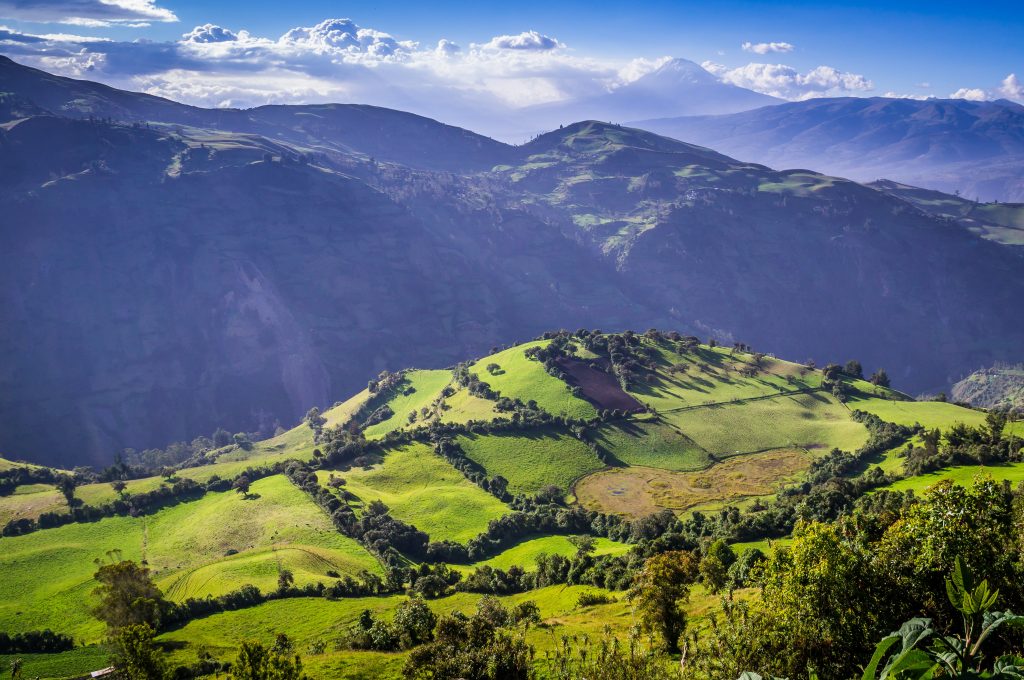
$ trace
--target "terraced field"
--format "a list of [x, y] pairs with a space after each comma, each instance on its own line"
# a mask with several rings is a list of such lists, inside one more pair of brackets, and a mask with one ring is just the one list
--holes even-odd
[[548, 429], [518, 433], [493, 433], [485, 436], [473, 434], [460, 436], [456, 439], [468, 457], [484, 467], [490, 477], [499, 475], [509, 480], [509, 491], [532, 494], [549, 485], [554, 485], [566, 490], [575, 479], [605, 467], [585, 445], [571, 436]]
[[426, 444], [415, 443], [388, 452], [382, 463], [369, 470], [355, 469], [343, 472], [318, 471], [318, 479], [325, 486], [332, 474], [346, 481], [344, 489], [357, 497], [363, 505], [379, 498], [391, 509], [392, 516], [415, 526], [429, 535], [432, 540], [450, 540], [465, 542], [487, 529], [488, 523], [510, 512], [510, 508], [493, 496], [470, 482]]
[[[527, 359], [524, 352], [533, 347], [546, 346], [551, 341], [543, 340], [516, 346], [481, 360], [471, 366], [470, 371], [476, 374], [504, 397], [521, 399], [525, 403], [533, 399], [543, 409], [555, 415], [563, 414], [576, 418], [592, 418], [598, 413], [592, 404], [571, 394], [565, 383], [547, 373], [540, 362]], [[500, 367], [493, 374], [487, 370], [487, 366], [493, 363]]]
[[787, 449], [734, 457], [700, 472], [679, 472], [643, 467], [613, 468], [588, 476], [575, 485], [575, 494], [585, 508], [632, 517], [640, 517], [665, 509], [685, 511], [699, 505], [715, 502], [734, 502], [742, 499], [772, 494], [784, 482], [795, 479], [810, 465], [811, 455], [801, 450]]
[[690, 410], [663, 413], [662, 417], [710, 453], [721, 457], [780, 448], [802, 448], [826, 452], [834, 447], [853, 452], [866, 442], [868, 435], [866, 428], [852, 419], [848, 410], [831, 396], [819, 392], [699, 408]]

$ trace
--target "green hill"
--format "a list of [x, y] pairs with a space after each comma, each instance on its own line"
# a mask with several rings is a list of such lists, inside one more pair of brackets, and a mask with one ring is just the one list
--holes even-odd
[[[849, 485], [866, 484], [875, 464], [889, 474], [865, 487], [921, 491], [942, 478], [968, 483], [979, 472], [1016, 482], [1024, 478], [1022, 463], [952, 467], [901, 480], [906, 445], [922, 446], [924, 430], [987, 427], [986, 413], [943, 402], [921, 402], [833, 367], [819, 369], [756, 353], [746, 346], [714, 347], [677, 333], [580, 333], [556, 333], [442, 370], [413, 370], [377, 376], [367, 389], [323, 411], [323, 422], [296, 426], [268, 440], [208, 450], [172, 471], [122, 480], [123, 488], [84, 471], [74, 473], [0, 460], [0, 518], [6, 526], [0, 545], [0, 630], [19, 632], [51, 628], [91, 645], [101, 640], [104, 626], [90, 614], [95, 560], [128, 559], [145, 562], [169, 602], [226, 596], [252, 585], [260, 599], [237, 610], [188, 617], [162, 634], [179, 662], [203, 648], [228, 659], [243, 639], [285, 632], [302, 644], [340, 638], [364, 608], [387, 618], [402, 598], [377, 580], [397, 568], [428, 575], [445, 563], [466, 582], [517, 568], [536, 579], [545, 560], [610, 564], [622, 574], [639, 563], [632, 545], [644, 542], [665, 509], [688, 523], [708, 516], [757, 518], [758, 512], [820, 483], [822, 467], [844, 455], [862, 462], [844, 470]], [[583, 610], [574, 605], [581, 586], [546, 587], [510, 596], [508, 602], [537, 599], [543, 619], [573, 632], [628, 629], [628, 607], [614, 591], [627, 581], [597, 583], [619, 601]], [[342, 649], [313, 657], [308, 666], [314, 678], [370, 671], [397, 678], [405, 656]], [[94, 646], [61, 654], [31, 656], [27, 662], [45, 678], [80, 673], [106, 657]], [[430, 606], [439, 612], [475, 607], [479, 593], [457, 592], [448, 583]], [[79, 477], [70, 505], [57, 486], [71, 473]], [[689, 607], [698, 619], [715, 600], [701, 595]], [[594, 535], [593, 552], [582, 558], [576, 537]], [[252, 478], [245, 494], [230, 488], [242, 475]], [[763, 533], [744, 537], [761, 545], [780, 534]], [[291, 574], [286, 595], [277, 595], [283, 573]], [[530, 633], [530, 641], [549, 649], [544, 635]], [[372, 598], [358, 588], [380, 589]], [[1011, 422], [1006, 436], [1021, 429]]]

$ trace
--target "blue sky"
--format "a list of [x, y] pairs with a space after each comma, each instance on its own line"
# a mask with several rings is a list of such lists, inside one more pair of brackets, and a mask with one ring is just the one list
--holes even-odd
[[[1024, 99], [1024, 24], [1020, 3], [882, 2], [643, 2], [623, 3], [527, 1], [510, 3], [394, 1], [378, 2], [211, 0], [0, 0], [0, 52], [57, 73], [94, 79], [204, 105], [218, 106], [318, 100], [360, 100], [415, 109], [429, 84], [433, 98], [442, 88], [468, 109], [538, 104], [612, 90], [658, 67], [666, 57], [683, 57], [696, 62], [727, 82], [788, 99], [842, 95], [878, 95]], [[338, 35], [347, 30], [324, 20], [348, 17], [360, 40], [339, 43]], [[207, 23], [213, 26], [183, 41], [182, 36]]]

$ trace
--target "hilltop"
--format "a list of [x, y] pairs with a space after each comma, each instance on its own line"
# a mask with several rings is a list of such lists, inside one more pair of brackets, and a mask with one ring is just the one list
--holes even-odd
[[161, 447], [220, 427], [269, 435], [307, 410], [363, 387], [366, 369], [439, 368], [513, 338], [533, 337], [549, 327], [678, 327], [689, 335], [772, 347], [782, 355], [826, 362], [831, 356], [857, 356], [868, 365], [900, 367], [899, 381], [912, 393], [939, 392], [975, 366], [1017, 360], [1024, 319], [1007, 313], [1024, 294], [1013, 212], [976, 206], [968, 220], [951, 218], [904, 191], [862, 184], [808, 170], [779, 171], [634, 128], [593, 121], [573, 123], [517, 148], [405, 112], [351, 105], [207, 110], [52, 75], [0, 61], [0, 90], [12, 90], [0, 129], [0, 202], [8, 247], [0, 255], [0, 359], [0, 449], [64, 467], [108, 461], [121, 449]]
[[[985, 413], [947, 403], [915, 401], [890, 387], [882, 370], [867, 376], [857, 361], [817, 368], [779, 359], [744, 346], [716, 347], [674, 332], [619, 333], [556, 332], [443, 370], [382, 371], [365, 389], [323, 410], [312, 409], [299, 426], [254, 443], [241, 433], [228, 445], [213, 444], [155, 474], [129, 459], [96, 474], [0, 461], [0, 568], [0, 628], [12, 634], [49, 628], [86, 645], [70, 651], [32, 656], [28, 670], [43, 677], [66, 677], [105, 665], [101, 624], [88, 613], [94, 558], [144, 560], [169, 604], [161, 638], [178, 663], [189, 663], [202, 648], [220, 660], [232, 659], [242, 639], [285, 633], [302, 645], [341, 639], [363, 610], [389, 617], [408, 592], [424, 594], [438, 612], [472, 609], [483, 593], [500, 594], [509, 606], [530, 598], [538, 602], [540, 620], [573, 631], [598, 631], [605, 623], [623, 635], [630, 621], [619, 594], [658, 538], [696, 546], [703, 536], [727, 537], [742, 552], [746, 542], [785, 538], [800, 516], [831, 521], [867, 492], [894, 484], [922, 487], [948, 475], [961, 480], [979, 467], [954, 467], [919, 448], [931, 429], [967, 428], [959, 436], [990, 436]], [[396, 678], [406, 655], [323, 647], [306, 658], [312, 677], [369, 672]], [[989, 471], [1004, 479], [1024, 480], [1022, 463], [987, 460]], [[575, 600], [584, 592], [607, 592], [603, 605], [580, 605]], [[699, 590], [692, 605], [701, 611], [714, 606], [714, 596]], [[529, 639], [546, 650], [551, 637], [540, 627]], [[1020, 442], [1020, 423], [1005, 423], [1007, 440]]]
[[1024, 366], [1019, 365], [998, 365], [976, 371], [954, 384], [951, 396], [954, 400], [985, 408], [998, 408], [1020, 410], [1024, 405]]

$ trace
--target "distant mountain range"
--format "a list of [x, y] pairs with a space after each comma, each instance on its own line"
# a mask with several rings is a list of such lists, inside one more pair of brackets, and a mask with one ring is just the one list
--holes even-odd
[[827, 98], [780, 104], [727, 115], [670, 117], [637, 121], [632, 124], [661, 134], [712, 147], [737, 158], [783, 168], [810, 168], [863, 182], [884, 178], [986, 201], [994, 200], [1024, 202], [1024, 106], [1005, 100], [982, 102], [959, 100], [918, 100], [883, 98]]
[[406, 366], [437, 367], [552, 328], [670, 328], [820, 362], [858, 358], [868, 370], [887, 367], [900, 387], [917, 392], [942, 389], [976, 366], [1017, 360], [1024, 338], [1024, 316], [1010, 313], [1024, 297], [1018, 205], [989, 210], [953, 195], [937, 200], [896, 182], [869, 186], [808, 171], [778, 171], [642, 130], [596, 121], [573, 122], [517, 148], [413, 114], [366, 106], [338, 105], [207, 110], [55, 76], [0, 60], [0, 282], [0, 452], [66, 463], [104, 460], [120, 448], [155, 446], [224, 428], [250, 431], [294, 423], [313, 404], [325, 405], [360, 388], [378, 371]]

